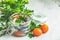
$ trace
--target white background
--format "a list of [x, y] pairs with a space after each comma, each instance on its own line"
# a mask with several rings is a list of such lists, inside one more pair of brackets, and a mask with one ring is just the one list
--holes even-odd
[[[39, 13], [40, 14], [42, 13], [42, 14], [45, 14], [47, 16], [48, 19], [47, 19], [47, 24], [49, 25], [49, 31], [46, 34], [41, 35], [40, 37], [36, 37], [31, 39], [26, 36], [24, 37], [3, 36], [3, 37], [0, 37], [0, 40], [60, 40], [60, 7], [58, 7], [58, 5], [60, 3], [56, 4], [54, 2], [51, 1], [48, 1], [48, 0], [47, 1], [41, 1], [41, 0], [29, 0], [29, 5], [28, 6], [28, 8], [34, 10], [35, 12], [34, 13]], [[48, 1], [48, 2], [47, 1]]]

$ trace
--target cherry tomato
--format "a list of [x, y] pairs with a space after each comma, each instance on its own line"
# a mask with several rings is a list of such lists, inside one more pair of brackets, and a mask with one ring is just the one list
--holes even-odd
[[42, 26], [41, 24], [41, 29], [43, 33], [46, 33], [48, 30], [48, 25], [47, 24], [43, 24]]
[[37, 28], [36, 27], [33, 31], [33, 35], [36, 36], [40, 36], [42, 33], [41, 29]]

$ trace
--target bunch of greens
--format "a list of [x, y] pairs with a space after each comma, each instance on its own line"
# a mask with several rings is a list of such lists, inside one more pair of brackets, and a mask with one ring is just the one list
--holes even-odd
[[30, 31], [28, 37], [32, 38], [33, 37], [34, 37], [33, 33], [32, 33], [35, 28], [40, 28], [41, 26], [41, 24], [37, 25], [32, 21], [31, 20], [30, 27]]
[[[0, 0], [0, 24], [2, 21], [2, 25], [4, 21], [5, 23], [5, 28], [4, 29], [7, 29], [9, 27], [9, 23], [11, 18], [10, 19], [11, 15], [12, 15], [16, 13], [19, 14], [23, 14], [24, 16], [28, 16], [26, 15], [31, 16], [33, 11], [34, 10], [30, 10], [26, 8], [28, 7], [24, 7], [26, 6], [24, 5], [29, 3], [28, 0]], [[3, 25], [1, 28], [0, 26], [0, 30], [3, 30], [3, 27], [2, 29]], [[22, 18], [21, 19], [22, 21]]]

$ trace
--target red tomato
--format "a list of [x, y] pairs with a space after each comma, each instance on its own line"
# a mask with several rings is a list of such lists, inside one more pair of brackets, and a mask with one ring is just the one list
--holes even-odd
[[42, 26], [41, 24], [41, 29], [43, 33], [46, 33], [48, 30], [48, 25], [47, 24], [43, 24]]
[[40, 36], [42, 33], [41, 29], [37, 28], [36, 27], [33, 31], [34, 36]]

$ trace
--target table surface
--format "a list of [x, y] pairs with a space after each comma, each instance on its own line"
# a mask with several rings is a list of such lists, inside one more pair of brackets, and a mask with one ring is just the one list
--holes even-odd
[[34, 10], [34, 13], [43, 14], [47, 16], [47, 23], [49, 26], [49, 31], [45, 34], [44, 34], [39, 37], [35, 37], [31, 39], [26, 36], [24, 37], [18, 37], [8, 36], [4, 36], [0, 37], [0, 40], [60, 40], [60, 6], [59, 8], [57, 3], [56, 5], [54, 2], [47, 3], [43, 1], [35, 0], [29, 0], [29, 5], [27, 7], [30, 9]]

